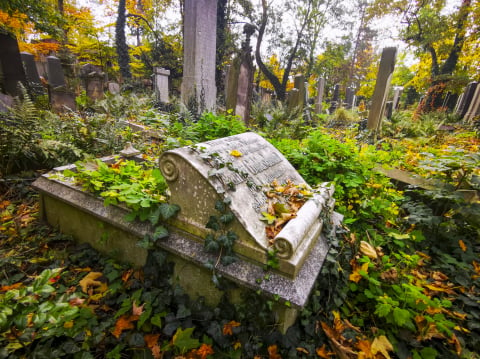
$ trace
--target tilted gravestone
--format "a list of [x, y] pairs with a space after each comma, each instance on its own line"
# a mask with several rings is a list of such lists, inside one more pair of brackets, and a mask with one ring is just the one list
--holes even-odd
[[20, 95], [18, 84], [21, 83], [26, 86], [27, 82], [18, 46], [17, 40], [9, 35], [0, 32], [0, 86], [7, 94], [14, 96]]
[[216, 103], [215, 69], [216, 53], [216, 30], [217, 0], [186, 0], [184, 7], [184, 53], [183, 76], [181, 94], [182, 102], [190, 108], [192, 103], [196, 104], [196, 109], [199, 113], [205, 110], [214, 110]]
[[464, 91], [458, 106], [456, 113], [462, 118], [464, 117], [468, 110], [475, 93], [476, 87], [477, 89], [478, 82], [472, 82], [467, 85], [467, 86]]
[[371, 100], [372, 102], [369, 112], [367, 127], [370, 130], [377, 131], [380, 126], [382, 117], [384, 113], [387, 98], [394, 69], [397, 52], [397, 48], [393, 47], [383, 49], [373, 95]]
[[473, 96], [467, 111], [464, 117], [464, 120], [470, 122], [475, 118], [479, 116], [480, 116], [480, 86], [477, 85]]
[[64, 88], [66, 85], [64, 71], [60, 59], [54, 56], [49, 56], [45, 59], [47, 59], [47, 67], [48, 81], [49, 85], [52, 89], [56, 89], [60, 87]]

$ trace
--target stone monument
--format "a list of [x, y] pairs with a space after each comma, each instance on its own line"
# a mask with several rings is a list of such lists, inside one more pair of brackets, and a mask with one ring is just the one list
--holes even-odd
[[75, 95], [67, 90], [67, 88], [63, 70], [60, 59], [54, 56], [47, 56], [47, 67], [49, 91], [50, 103], [54, 111], [63, 112], [66, 110], [76, 111]]
[[260, 136], [253, 133], [245, 133], [240, 135], [233, 136], [200, 144], [194, 149], [186, 147], [166, 152], [160, 157], [160, 168], [169, 185], [172, 203], [178, 204], [182, 209], [174, 225], [200, 240], [210, 232], [204, 227], [215, 210], [215, 201], [228, 197], [231, 201], [230, 207], [235, 217], [232, 227], [241, 239], [236, 243], [235, 252], [239, 255], [260, 265], [266, 264], [268, 248], [274, 249], [278, 252], [280, 273], [291, 278], [295, 278], [311, 248], [320, 234], [323, 224], [319, 214], [328, 212], [333, 204], [331, 189], [325, 187], [302, 207], [301, 213], [280, 232], [272, 244], [267, 238], [265, 223], [261, 220], [263, 212], [267, 210], [267, 197], [264, 192], [266, 186], [275, 180], [279, 183], [285, 183], [289, 180], [298, 185], [306, 184], [303, 179], [288, 161], [270, 144]]
[[378, 131], [380, 126], [382, 117], [384, 113], [387, 97], [389, 93], [390, 85], [394, 69], [397, 52], [397, 47], [389, 47], [383, 49], [373, 95], [371, 100], [372, 102], [369, 113], [367, 124], [367, 129], [374, 131]]
[[40, 79], [35, 62], [34, 56], [27, 52], [22, 52], [20, 53], [24, 68], [28, 84], [34, 94], [44, 94], [44, 89]]
[[26, 77], [22, 63], [17, 41], [14, 37], [0, 32], [0, 87], [6, 93], [13, 96], [21, 95], [18, 85], [20, 81], [24, 86], [28, 83]]
[[154, 67], [154, 87], [157, 101], [164, 103], [169, 103], [169, 80], [170, 70], [158, 67]]
[[181, 97], [182, 101], [187, 107], [200, 113], [206, 110], [214, 110], [216, 103], [215, 69], [216, 53], [216, 30], [217, 0], [186, 0], [184, 7], [184, 54], [183, 77], [181, 92]]
[[[178, 216], [168, 222], [169, 236], [154, 243], [168, 253], [167, 260], [173, 264], [173, 281], [181, 286], [190, 297], [202, 296], [207, 304], [215, 307], [223, 299], [237, 304], [242, 301], [242, 293], [253, 291], [267, 298], [277, 298], [272, 310], [276, 315], [278, 328], [284, 332], [294, 323], [300, 309], [305, 305], [328, 252], [328, 236], [333, 234], [339, 219], [333, 208], [333, 187], [325, 184], [315, 191], [311, 190], [290, 163], [270, 143], [252, 132], [167, 151], [159, 159], [160, 169], [168, 183], [171, 195], [169, 202], [180, 206]], [[125, 217], [129, 210], [119, 206], [104, 206], [102, 200], [85, 192], [78, 186], [57, 175], [66, 169], [74, 170], [74, 164], [54, 169], [53, 173], [43, 175], [32, 184], [40, 193], [42, 217], [65, 233], [71, 234], [79, 241], [89, 243], [98, 250], [139, 266], [145, 265], [148, 254], [147, 250], [136, 245], [137, 241], [152, 233], [154, 229], [149, 222], [126, 222]], [[284, 183], [294, 184], [309, 194], [296, 213], [274, 236], [267, 235], [268, 222], [262, 220], [272, 204], [273, 199]], [[218, 259], [223, 253], [211, 253], [205, 249], [206, 238], [214, 232], [213, 226], [207, 228], [212, 216], [218, 215], [218, 203], [228, 204], [229, 223], [227, 236], [234, 232], [236, 237], [232, 248], [237, 260], [227, 265]], [[212, 281], [212, 270], [204, 265], [211, 262], [215, 273], [234, 283], [234, 289], [219, 290]], [[279, 266], [268, 269], [267, 263], [273, 254]], [[142, 156], [128, 151], [136, 161], [141, 161]], [[101, 160], [105, 162], [114, 161], [114, 155]], [[298, 198], [305, 192], [290, 193]], [[273, 180], [279, 186], [271, 187]]]
[[250, 38], [256, 29], [252, 25], [246, 24], [243, 31], [246, 35], [246, 39], [242, 44], [242, 49], [240, 54], [233, 62], [228, 71], [226, 98], [226, 108], [234, 110], [235, 114], [241, 117], [245, 124], [248, 126], [253, 92], [253, 77], [254, 71], [253, 60], [251, 55]]
[[463, 95], [459, 101], [459, 104], [456, 113], [462, 118], [465, 116], [469, 108], [471, 102], [474, 96], [475, 91], [479, 82], [470, 82], [465, 89], [463, 93]]
[[477, 85], [473, 96], [467, 111], [464, 117], [464, 121], [470, 122], [475, 118], [479, 116], [480, 116], [480, 86]]
[[330, 103], [329, 112], [331, 114], [333, 114], [339, 106], [340, 96], [340, 85], [338, 84], [337, 83], [334, 87], [333, 97], [332, 98]]
[[87, 97], [93, 100], [98, 100], [104, 98], [104, 88], [105, 74], [100, 67], [92, 65], [87, 63], [80, 68], [80, 76], [83, 80], [86, 93]]
[[324, 78], [320, 78], [318, 81], [317, 88], [317, 95], [315, 99], [315, 113], [318, 114], [322, 113], [322, 105], [324, 90], [325, 84], [325, 80]]

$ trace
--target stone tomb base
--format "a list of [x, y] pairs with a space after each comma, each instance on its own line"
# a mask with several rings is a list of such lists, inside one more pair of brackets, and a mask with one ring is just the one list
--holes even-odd
[[[117, 206], [104, 206], [103, 200], [86, 193], [74, 185], [48, 176], [75, 166], [56, 167], [50, 174], [44, 175], [34, 182], [33, 187], [40, 192], [41, 218], [64, 233], [72, 235], [79, 242], [88, 243], [97, 250], [120, 261], [130, 263], [138, 267], [143, 266], [146, 262], [148, 251], [136, 245], [145, 235], [152, 232], [151, 224], [144, 222], [128, 222], [124, 220], [127, 210]], [[321, 234], [305, 261], [297, 276], [291, 279], [274, 272], [266, 272], [260, 266], [241, 259], [231, 265], [217, 267], [217, 273], [237, 284], [237, 289], [230, 290], [225, 294], [233, 304], [241, 302], [242, 292], [249, 291], [261, 292], [267, 299], [278, 298], [278, 303], [273, 309], [276, 315], [279, 330], [285, 332], [295, 321], [299, 311], [306, 303], [314, 283], [321, 269], [328, 249], [327, 240]], [[192, 299], [201, 296], [205, 297], [206, 303], [211, 306], [216, 306], [224, 293], [215, 287], [211, 280], [212, 272], [204, 267], [204, 263], [210, 260], [216, 261], [216, 255], [204, 252], [202, 243], [194, 240], [187, 234], [171, 228], [171, 235], [166, 239], [157, 241], [157, 245], [168, 253], [168, 260], [174, 263], [174, 279]], [[270, 280], [264, 279], [267, 273]], [[112, 156], [105, 160], [113, 160]]]

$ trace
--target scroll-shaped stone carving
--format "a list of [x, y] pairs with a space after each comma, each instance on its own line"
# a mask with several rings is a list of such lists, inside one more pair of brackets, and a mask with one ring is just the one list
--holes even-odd
[[[215, 202], [227, 198], [231, 199], [230, 209], [235, 217], [230, 227], [239, 237], [234, 247], [234, 251], [243, 258], [264, 265], [267, 260], [267, 251], [272, 245], [266, 235], [265, 223], [261, 221], [262, 211], [266, 211], [267, 197], [264, 191], [266, 186], [275, 180], [279, 183], [285, 183], [289, 180], [298, 185], [306, 183], [303, 179], [281, 153], [259, 135], [252, 133], [242, 134], [198, 144], [195, 148], [185, 147], [166, 152], [161, 157], [159, 161], [160, 168], [169, 184], [171, 195], [170, 201], [180, 206], [181, 210], [177, 218], [172, 224], [201, 242], [209, 232], [205, 227], [211, 215], [216, 215]], [[332, 189], [325, 186], [303, 205], [298, 212], [296, 218], [292, 219], [273, 240], [273, 247], [276, 251], [280, 266], [279, 271], [290, 277], [295, 277], [311, 247], [319, 237], [323, 224], [323, 218], [327, 218], [333, 206]]]

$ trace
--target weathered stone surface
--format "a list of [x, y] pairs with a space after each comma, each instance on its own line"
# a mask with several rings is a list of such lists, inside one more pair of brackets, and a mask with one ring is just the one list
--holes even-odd
[[[160, 168], [169, 184], [172, 203], [178, 204], [182, 209], [174, 225], [191, 234], [198, 240], [202, 241], [209, 232], [205, 226], [211, 215], [215, 215], [215, 202], [225, 197], [231, 200], [230, 208], [235, 217], [232, 229], [239, 237], [234, 248], [237, 254], [257, 264], [265, 264], [267, 260], [267, 250], [271, 247], [265, 231], [265, 223], [261, 221], [262, 212], [267, 210], [267, 198], [264, 188], [275, 180], [281, 184], [289, 180], [298, 185], [306, 183], [303, 179], [288, 161], [270, 144], [259, 135], [252, 133], [246, 133], [200, 144], [195, 149], [186, 147], [166, 152], [160, 157]], [[302, 265], [311, 247], [319, 236], [323, 224], [319, 214], [329, 213], [333, 204], [332, 195], [333, 189], [325, 187], [304, 205], [295, 219], [290, 221], [274, 240], [274, 247], [280, 260], [280, 272], [286, 276], [295, 277]], [[234, 149], [242, 154], [238, 157], [230, 154]]]
[[12, 96], [22, 95], [21, 94], [18, 87], [19, 82], [26, 86], [27, 81], [22, 63], [17, 41], [14, 37], [0, 32], [0, 85], [6, 93]]
[[48, 81], [51, 88], [55, 89], [59, 87], [65, 87], [66, 85], [64, 74], [60, 59], [54, 56], [49, 56], [45, 59], [47, 59], [47, 63]]
[[199, 113], [205, 110], [214, 110], [216, 103], [215, 69], [216, 47], [216, 26], [217, 4], [217, 0], [186, 0], [184, 7], [184, 56], [183, 77], [181, 95], [183, 103], [188, 106], [194, 100], [197, 105], [197, 109]]
[[477, 85], [469, 106], [467, 111], [464, 117], [464, 120], [470, 122], [475, 118], [479, 116], [480, 116], [480, 86]]
[[322, 113], [322, 104], [324, 92], [325, 83], [325, 79], [324, 78], [320, 78], [317, 85], [317, 95], [315, 101], [315, 113], [319, 114]]
[[157, 101], [164, 103], [169, 103], [169, 80], [170, 70], [158, 67], [154, 67], [154, 85], [156, 96]]
[[367, 129], [377, 131], [381, 123], [381, 120], [384, 113], [387, 98], [394, 69], [397, 52], [397, 47], [389, 47], [383, 49], [373, 95], [372, 98], [372, 104], [370, 108], [367, 125]]
[[478, 82], [473, 81], [475, 82], [470, 82], [465, 89], [463, 93], [463, 95], [459, 101], [459, 104], [456, 113], [462, 118], [465, 116], [470, 106], [472, 100], [474, 96], [478, 83]]
[[[170, 227], [170, 237], [156, 243], [160, 248], [168, 252], [168, 260], [174, 263], [174, 275], [172, 279], [177, 283], [193, 298], [204, 296], [207, 304], [214, 306], [218, 304], [225, 294], [230, 302], [237, 303], [241, 300], [241, 292], [250, 291], [261, 292], [265, 297], [280, 298], [273, 310], [278, 317], [279, 330], [286, 331], [293, 324], [300, 308], [306, 304], [314, 283], [322, 267], [328, 248], [327, 240], [322, 233], [319, 239], [311, 248], [302, 267], [295, 278], [288, 278], [275, 272], [266, 272], [261, 266], [241, 259], [227, 266], [220, 264], [216, 267], [216, 273], [238, 285], [238, 289], [229, 290], [225, 292], [218, 290], [211, 281], [211, 272], [205, 268], [205, 262], [217, 260], [217, 255], [205, 252], [202, 243], [192, 239], [178, 228]], [[54, 175], [68, 168], [74, 171], [74, 164], [54, 169], [51, 173], [41, 176], [32, 186], [40, 192], [42, 218], [65, 233], [73, 235], [78, 241], [88, 243], [94, 248], [119, 260], [141, 266], [145, 265], [148, 253], [144, 248], [138, 247], [136, 243], [154, 230], [149, 222], [127, 222], [124, 218], [129, 210], [118, 206], [104, 206], [102, 199], [92, 196], [66, 180], [57, 179]], [[106, 162], [112, 161], [115, 157], [111, 156], [101, 159]], [[337, 224], [339, 218], [332, 218]], [[269, 280], [263, 280], [268, 273]], [[284, 306], [287, 301], [291, 306]], [[139, 155], [136, 160], [142, 160]]]

